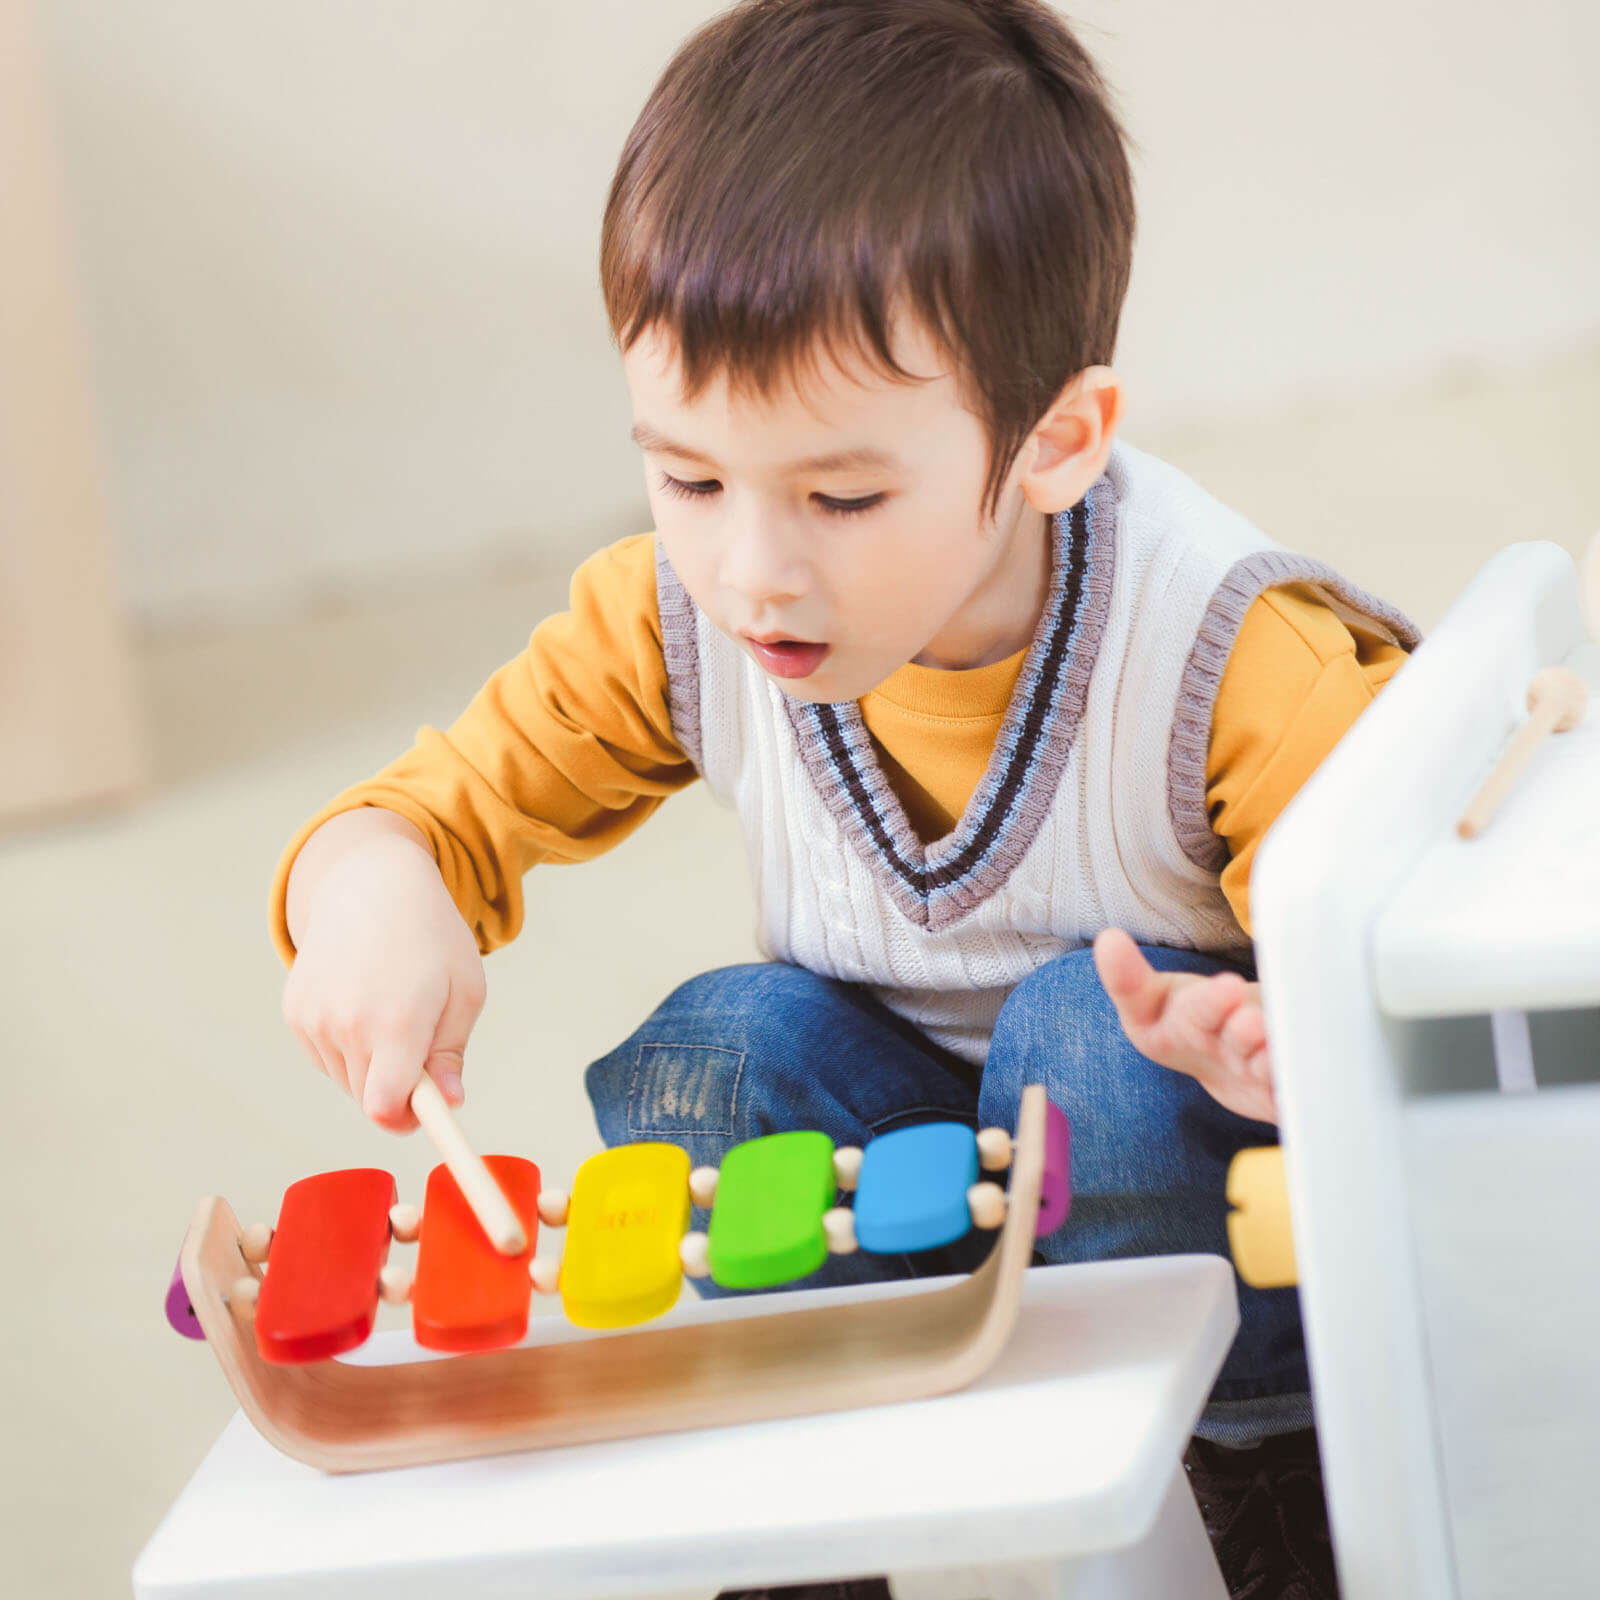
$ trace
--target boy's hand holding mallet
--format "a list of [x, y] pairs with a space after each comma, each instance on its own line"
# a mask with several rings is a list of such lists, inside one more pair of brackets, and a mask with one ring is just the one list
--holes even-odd
[[458, 912], [422, 833], [396, 814], [365, 806], [333, 817], [316, 830], [297, 857], [289, 882], [286, 913], [297, 953], [283, 995], [283, 1016], [313, 1063], [350, 1095], [373, 1122], [399, 1133], [417, 1127], [411, 1099], [424, 1073], [432, 1078], [449, 1104], [461, 1104], [463, 1052], [486, 998], [483, 964], [472, 932]]

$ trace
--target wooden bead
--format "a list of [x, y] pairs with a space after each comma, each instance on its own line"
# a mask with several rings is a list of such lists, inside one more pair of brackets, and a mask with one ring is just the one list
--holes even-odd
[[708, 1235], [703, 1232], [690, 1231], [683, 1236], [679, 1245], [679, 1254], [685, 1275], [698, 1279], [708, 1277], [710, 1272], [708, 1253]]
[[562, 1227], [566, 1224], [570, 1200], [568, 1192], [561, 1189], [541, 1190], [538, 1200], [538, 1213], [542, 1223], [550, 1227]]
[[702, 1166], [694, 1169], [689, 1176], [689, 1190], [692, 1203], [696, 1206], [703, 1208], [710, 1208], [714, 1201], [718, 1180], [719, 1172], [717, 1168], [709, 1166]]
[[998, 1126], [981, 1130], [977, 1136], [980, 1165], [984, 1171], [998, 1172], [1008, 1169], [1012, 1156], [1012, 1140], [1007, 1130]]
[[262, 1223], [256, 1223], [248, 1226], [243, 1230], [240, 1241], [240, 1250], [245, 1260], [254, 1264], [261, 1264], [267, 1260], [274, 1231], [273, 1226]]
[[981, 1182], [971, 1186], [967, 1192], [967, 1198], [974, 1226], [983, 1229], [997, 1229], [1003, 1225], [1007, 1208], [1005, 1192], [995, 1183]]
[[845, 1192], [853, 1192], [857, 1185], [863, 1156], [862, 1148], [845, 1146], [837, 1148], [834, 1153], [833, 1160], [836, 1183], [839, 1189]]
[[408, 1302], [411, 1296], [413, 1281], [412, 1275], [406, 1267], [397, 1263], [385, 1264], [379, 1275], [380, 1294], [385, 1303], [393, 1305], [402, 1305]]
[[234, 1281], [227, 1300], [233, 1313], [253, 1318], [260, 1293], [261, 1284], [259, 1279], [252, 1275], [244, 1275]]
[[825, 1212], [822, 1221], [831, 1254], [847, 1254], [855, 1252], [858, 1247], [855, 1231], [853, 1210], [845, 1207], [834, 1207]]
[[542, 1295], [553, 1295], [559, 1291], [560, 1262], [545, 1258], [533, 1257], [529, 1264], [529, 1273], [535, 1290]]
[[392, 1236], [400, 1243], [413, 1243], [419, 1236], [422, 1212], [416, 1205], [408, 1203], [397, 1203], [390, 1209], [389, 1219]]

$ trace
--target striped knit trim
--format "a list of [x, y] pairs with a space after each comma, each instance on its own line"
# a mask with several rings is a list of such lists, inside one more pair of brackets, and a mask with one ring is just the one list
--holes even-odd
[[954, 831], [928, 846], [918, 838], [878, 759], [857, 701], [821, 705], [788, 698], [785, 703], [806, 768], [824, 802], [852, 845], [908, 920], [933, 932], [950, 926], [999, 889], [1026, 854], [1045, 821], [1081, 723], [1089, 682], [1110, 612], [1116, 538], [1117, 498], [1111, 480], [1103, 475], [1079, 504], [1054, 518], [1051, 588], [988, 765]]
[[1212, 597], [1199, 628], [1180, 684], [1169, 747], [1167, 796], [1169, 816], [1178, 841], [1188, 859], [1209, 872], [1220, 872], [1231, 858], [1226, 842], [1211, 829], [1206, 802], [1206, 772], [1214, 705], [1223, 672], [1250, 604], [1267, 588], [1284, 583], [1313, 581], [1333, 598], [1386, 630], [1394, 641], [1410, 652], [1421, 640], [1420, 630], [1401, 612], [1340, 576], [1324, 563], [1285, 550], [1269, 549], [1244, 556], [1228, 570]]
[[658, 611], [668, 683], [669, 711], [674, 738], [698, 770], [703, 773], [699, 651], [697, 637], [697, 610], [666, 556], [659, 536], [655, 542]]

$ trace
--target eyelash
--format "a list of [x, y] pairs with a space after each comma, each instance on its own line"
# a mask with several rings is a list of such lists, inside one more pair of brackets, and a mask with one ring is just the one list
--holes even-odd
[[[852, 502], [835, 501], [823, 496], [817, 497], [824, 510], [832, 515], [843, 517], [859, 515], [871, 510], [882, 502], [886, 496], [878, 494]], [[718, 492], [716, 487], [701, 487], [661, 473], [658, 478], [658, 485], [665, 492], [675, 497], [690, 500], [703, 500]]]

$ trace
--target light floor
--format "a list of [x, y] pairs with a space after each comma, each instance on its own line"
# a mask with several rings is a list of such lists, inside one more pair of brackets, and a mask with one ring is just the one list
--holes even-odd
[[[201, 1195], [224, 1193], [244, 1219], [272, 1219], [285, 1184], [320, 1169], [387, 1164], [407, 1197], [419, 1199], [430, 1151], [373, 1129], [305, 1063], [279, 1019], [282, 973], [266, 939], [266, 889], [280, 847], [305, 813], [406, 746], [420, 723], [443, 724], [565, 593], [565, 571], [540, 581], [484, 579], [381, 600], [355, 611], [225, 634], [148, 639], [140, 655], [158, 781], [128, 810], [0, 838], [0, 1040], [13, 1097], [1, 1170], [6, 1324], [0, 1380], [0, 1590], [37, 1599], [127, 1594], [129, 1564], [233, 1408], [206, 1349], [169, 1332], [160, 1307], [186, 1224]], [[1504, 543], [1547, 537], [1577, 553], [1600, 521], [1600, 357], [1593, 352], [1508, 385], [1465, 381], [1423, 392], [1375, 392], [1360, 406], [1159, 440], [1128, 436], [1175, 461], [1286, 544], [1318, 554], [1431, 626], [1481, 562]], [[742, 860], [729, 819], [691, 789], [612, 855], [583, 869], [535, 873], [525, 936], [489, 961], [490, 998], [468, 1053], [466, 1128], [481, 1148], [531, 1155], [560, 1183], [598, 1143], [580, 1081], [584, 1064], [626, 1035], [674, 983], [703, 968], [754, 957]]]

